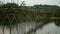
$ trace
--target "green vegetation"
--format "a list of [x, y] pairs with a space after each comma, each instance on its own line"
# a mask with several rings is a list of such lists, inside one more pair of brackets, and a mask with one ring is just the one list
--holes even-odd
[[[16, 26], [18, 30], [18, 28], [17, 24], [24, 22], [30, 21], [34, 21], [38, 23], [43, 22], [41, 23], [45, 23], [38, 27], [38, 28], [51, 21], [54, 21], [56, 25], [60, 25], [60, 19], [57, 19], [59, 17], [60, 18], [60, 7], [56, 6], [46, 5], [37, 5], [30, 7], [32, 6], [20, 6], [14, 3], [6, 3], [8, 4], [4, 4], [0, 6], [0, 25], [5, 26], [9, 26], [10, 28], [10, 34], [11, 34], [11, 30], [13, 25], [17, 25]], [[4, 27], [3, 29], [3, 34], [4, 34]], [[52, 17], [52, 18], [51, 19], [51, 17]], [[54, 18], [55, 17], [57, 18]]]
[[[57, 6], [54, 6], [54, 5], [34, 5], [34, 6], [32, 6], [32, 7], [30, 6], [30, 7], [26, 6], [23, 7], [23, 6], [19, 6], [16, 4], [15, 3], [7, 3], [7, 4], [3, 4], [2, 6], [0, 6], [0, 14], [1, 16], [0, 16], [0, 21], [5, 19], [5, 20], [7, 20], [7, 23], [5, 23], [6, 26], [8, 24], [9, 25], [10, 23], [8, 23], [8, 20], [10, 20], [11, 19], [12, 20], [13, 19], [13, 22], [15, 20], [19, 21], [19, 22], [26, 22], [26, 21], [36, 21], [36, 22], [41, 22], [42, 21], [43, 22], [44, 21], [45, 22], [45, 21], [50, 21], [51, 20], [50, 17], [59, 17], [60, 16], [60, 7]], [[4, 15], [7, 15], [3, 17], [3, 13]], [[12, 25], [16, 23], [12, 23]], [[8, 16], [7, 18], [5, 17]], [[4, 19], [1, 18], [4, 18]], [[34, 8], [34, 7], [36, 7]], [[31, 8], [33, 8], [31, 9]], [[15, 14], [13, 15], [13, 14]], [[16, 16], [14, 17], [14, 16]], [[8, 18], [8, 17], [10, 17]], [[28, 9], [27, 8], [28, 8]], [[34, 11], [35, 10], [35, 11]], [[13, 18], [12, 18], [13, 17]], [[6, 18], [6, 19], [5, 18]], [[14, 18], [14, 19], [13, 18]], [[54, 19], [53, 20], [54, 20]], [[5, 21], [6, 22], [6, 21]], [[0, 23], [1, 23], [1, 22]]]

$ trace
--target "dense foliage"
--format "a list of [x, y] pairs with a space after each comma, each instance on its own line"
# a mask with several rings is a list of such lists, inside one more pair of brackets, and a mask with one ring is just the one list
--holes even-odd
[[0, 8], [17, 8], [19, 6], [17, 4], [13, 3], [8, 3], [6, 4], [2, 4], [4, 5], [0, 6]]
[[[11, 8], [17, 8], [19, 6], [17, 4], [13, 3], [8, 3], [6, 4], [5, 4], [1, 6], [0, 7], [0, 22], [2, 25], [6, 25], [9, 26], [15, 24], [16, 24], [16, 20], [17, 18], [13, 16], [17, 16], [16, 15], [15, 11], [17, 11]], [[14, 18], [14, 19], [13, 20], [13, 18]], [[12, 21], [13, 21], [13, 22], [12, 23]]]
[[[59, 17], [60, 14], [60, 10], [59, 7], [56, 6], [47, 6], [46, 4], [45, 6], [40, 6], [41, 9], [38, 9], [40, 7], [38, 6], [38, 8], [37, 8], [37, 6], [33, 6], [36, 7], [36, 8], [30, 9], [31, 7], [29, 8], [27, 6], [26, 7], [19, 6], [16, 4], [15, 3], [7, 3], [7, 4], [3, 4], [2, 6], [0, 6], [0, 23], [2, 23], [3, 25], [13, 25], [17, 23], [20, 23], [20, 22], [26, 22], [26, 21], [36, 21], [36, 22], [41, 22], [42, 21], [42, 22], [49, 21], [50, 20], [50, 17], [56, 17], [57, 16]], [[35, 12], [34, 10], [37, 9], [37, 12]], [[5, 21], [3, 22], [3, 20]], [[28, 9], [27, 8], [28, 8]], [[29, 10], [30, 9], [30, 10]], [[33, 9], [34, 9], [34, 10]], [[42, 10], [43, 9], [43, 10]], [[9, 21], [10, 21], [10, 22]], [[17, 22], [16, 22], [17, 21]], [[3, 23], [2, 22], [3, 22]]]

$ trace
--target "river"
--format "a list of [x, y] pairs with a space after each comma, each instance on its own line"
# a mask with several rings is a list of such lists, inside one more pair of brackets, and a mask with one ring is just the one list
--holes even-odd
[[[42, 29], [40, 28], [36, 30], [37, 31], [30, 34], [60, 34], [60, 27], [57, 26], [53, 23], [55, 22], [50, 22], [52, 23], [47, 24], [42, 27]], [[14, 27], [13, 25], [12, 29], [11, 33], [12, 32], [11, 34], [18, 34], [16, 33], [22, 34], [26, 33], [33, 28], [35, 28], [37, 26], [36, 22], [26, 22], [24, 23], [25, 22], [18, 24], [18, 33], [15, 25]], [[8, 29], [5, 25], [5, 31], [4, 29], [5, 34], [9, 34], [9, 27]], [[0, 26], [0, 34], [3, 34], [2, 30], [2, 26]], [[38, 24], [40, 24], [39, 22]]]

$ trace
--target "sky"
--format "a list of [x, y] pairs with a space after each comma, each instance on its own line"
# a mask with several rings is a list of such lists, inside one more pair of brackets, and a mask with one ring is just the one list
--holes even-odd
[[[46, 5], [56, 5], [60, 6], [60, 0], [12, 0], [13, 2], [17, 3], [18, 1], [18, 4], [21, 4], [22, 1], [25, 1], [27, 7], [28, 6], [32, 6], [36, 4], [37, 4], [41, 5], [40, 4], [44, 5], [48, 4]], [[11, 0], [4, 0], [6, 1], [4, 2], [11, 2]], [[3, 0], [0, 0], [0, 1], [4, 1], [3, 2], [5, 1]]]

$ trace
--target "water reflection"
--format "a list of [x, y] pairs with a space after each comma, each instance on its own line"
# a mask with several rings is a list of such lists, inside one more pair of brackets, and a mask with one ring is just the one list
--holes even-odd
[[[30, 34], [60, 34], [60, 27], [57, 27], [54, 22], [52, 22], [48, 24], [43, 26], [43, 28], [41, 30], [40, 28], [36, 30], [37, 31]], [[31, 23], [27, 22], [25, 23], [18, 24], [18, 30], [17, 32], [16, 26], [12, 27], [12, 33], [10, 34], [17, 34], [19, 31], [19, 34], [23, 34], [26, 33], [33, 28], [35, 28], [37, 26], [36, 22], [29, 22]], [[5, 27], [5, 32], [4, 30], [5, 34], [9, 34], [9, 28]], [[2, 34], [2, 29], [0, 25], [0, 34]], [[39, 24], [39, 23], [38, 22], [38, 24]]]
[[36, 34], [59, 34], [60, 33], [59, 30], [60, 32], [60, 27], [57, 27], [54, 23], [50, 23], [48, 24], [42, 27], [44, 28], [42, 30], [38, 29]]

